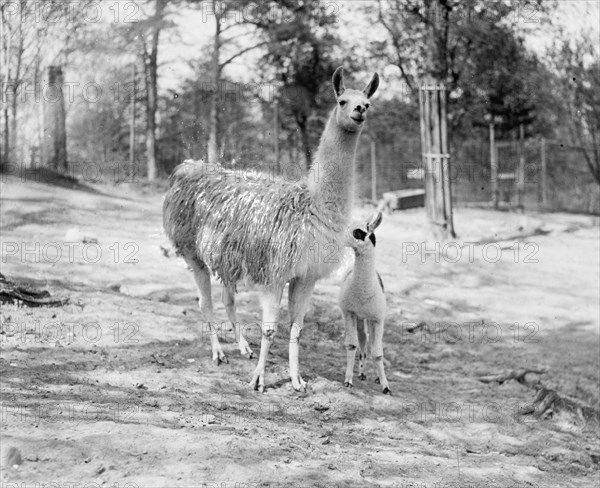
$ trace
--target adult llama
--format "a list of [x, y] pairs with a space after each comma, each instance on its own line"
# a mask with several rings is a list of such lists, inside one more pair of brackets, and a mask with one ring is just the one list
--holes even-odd
[[[275, 179], [240, 180], [237, 174], [215, 165], [189, 161], [180, 164], [173, 172], [163, 206], [164, 228], [174, 247], [192, 270], [199, 295], [199, 306], [203, 323], [208, 324], [213, 357], [217, 364], [227, 360], [217, 337], [211, 297], [211, 274], [216, 275], [223, 283], [223, 299], [228, 317], [235, 328], [241, 353], [252, 358], [252, 350], [239, 328], [235, 307], [236, 284], [241, 281], [259, 286], [261, 290], [262, 332], [259, 360], [249, 385], [264, 392], [265, 365], [277, 328], [279, 307], [284, 286], [288, 283], [290, 336], [289, 349], [289, 372], [294, 390], [305, 390], [306, 384], [299, 373], [299, 344], [305, 315], [316, 281], [328, 275], [341, 264], [339, 257], [344, 246], [353, 204], [356, 148], [370, 105], [369, 100], [378, 88], [379, 78], [376, 72], [363, 91], [345, 88], [343, 70], [341, 66], [335, 71], [332, 82], [337, 104], [330, 115], [306, 180], [296, 183]], [[335, 253], [324, 252], [333, 249]]]

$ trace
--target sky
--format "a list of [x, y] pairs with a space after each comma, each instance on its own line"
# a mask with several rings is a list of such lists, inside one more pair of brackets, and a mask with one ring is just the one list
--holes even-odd
[[[174, 20], [181, 26], [179, 39], [167, 34], [163, 40], [161, 55], [161, 90], [177, 90], [185, 78], [191, 77], [193, 73], [186, 60], [200, 57], [204, 49], [207, 53], [214, 30], [214, 15], [205, 7], [196, 9], [186, 9], [185, 14], [177, 14]], [[600, 0], [557, 0], [557, 8], [550, 19], [554, 24], [562, 27], [575, 38], [583, 31], [591, 31], [598, 41], [600, 50]], [[356, 42], [358, 32], [365, 40], [381, 36], [381, 31], [366, 22], [357, 12], [364, 0], [321, 0], [326, 4], [328, 11], [335, 11], [339, 18], [339, 27], [341, 38], [347, 40], [349, 46]], [[515, 18], [519, 19], [518, 27], [522, 29], [527, 47], [543, 56], [553, 39], [551, 26], [539, 24], [539, 14], [533, 10], [519, 10], [515, 1]], [[256, 65], [255, 61], [259, 53], [255, 52], [246, 55], [227, 68], [226, 74], [243, 83], [251, 82], [261, 75], [248, 68]], [[244, 12], [237, 12], [231, 15], [243, 16]]]

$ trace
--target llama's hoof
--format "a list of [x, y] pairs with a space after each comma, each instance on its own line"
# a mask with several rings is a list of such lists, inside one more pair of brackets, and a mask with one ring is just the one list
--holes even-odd
[[375, 380], [375, 383], [380, 384], [380, 380], [378, 376]]
[[228, 358], [225, 354], [221, 353], [214, 359], [214, 360], [217, 366], [218, 366], [223, 363], [227, 364], [229, 363], [229, 359]]
[[253, 359], [254, 355], [252, 350], [247, 343], [240, 343], [239, 346], [240, 351], [241, 355], [248, 358], [249, 359]]
[[297, 377], [291, 377], [292, 385], [294, 389], [295, 390], [299, 392], [306, 392], [306, 382], [302, 379], [300, 375], [297, 375]]
[[365, 379], [366, 381], [366, 375], [364, 373], [360, 373], [358, 376], [359, 379], [364, 381]]
[[349, 388], [353, 388], [353, 384], [350, 382], [346, 381], [344, 384], [344, 386]]
[[389, 387], [385, 387], [384, 389], [383, 387], [382, 393], [388, 395], [392, 396], [390, 395], [392, 395], [391, 389], [390, 391]]
[[249, 385], [252, 389], [261, 393], [264, 393], [264, 373], [257, 373], [255, 372], [250, 382], [249, 381]]

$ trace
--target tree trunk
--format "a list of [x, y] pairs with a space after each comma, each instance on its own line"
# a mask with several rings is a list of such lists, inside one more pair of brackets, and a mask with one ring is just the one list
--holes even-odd
[[66, 132], [64, 98], [62, 90], [63, 80], [62, 68], [59, 66], [49, 66], [47, 74], [48, 78], [47, 85], [50, 89], [47, 91], [48, 96], [44, 97], [44, 147], [43, 160], [45, 165], [59, 171], [66, 171], [67, 167]]
[[156, 145], [156, 122], [157, 100], [157, 59], [159, 38], [162, 27], [163, 13], [168, 0], [156, 0], [154, 18], [151, 35], [151, 44], [149, 52], [144, 46], [144, 55], [145, 61], [144, 65], [147, 96], [146, 97], [146, 145], [147, 167], [147, 178], [151, 181], [155, 179], [157, 174]]
[[212, 73], [213, 77], [214, 91], [210, 96], [210, 120], [209, 135], [207, 151], [207, 163], [214, 163], [218, 161], [218, 142], [219, 128], [218, 105], [218, 97], [221, 78], [221, 69], [219, 57], [221, 46], [221, 18], [218, 12], [215, 0], [212, 0], [212, 7], [215, 19], [215, 30], [213, 46], [212, 61]]
[[[6, 5], [2, 5], [0, 8], [2, 16], [1, 23], [2, 30], [1, 34], [3, 41], [2, 48], [4, 72], [2, 96], [5, 101], [8, 97], [11, 76], [9, 54], [10, 54], [12, 42], [12, 30], [8, 20], [5, 15], [5, 9]], [[3, 103], [4, 139], [3, 137], [2, 163], [5, 164], [9, 162], [9, 149], [10, 135], [9, 108], [7, 103]]]
[[311, 152], [309, 136], [308, 131], [308, 126], [306, 117], [296, 118], [299, 129], [301, 138], [302, 150], [304, 158], [304, 166], [303, 170], [306, 172], [310, 169], [311, 165]]

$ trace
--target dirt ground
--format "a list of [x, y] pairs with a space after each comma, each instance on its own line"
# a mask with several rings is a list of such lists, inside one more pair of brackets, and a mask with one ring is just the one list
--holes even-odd
[[[316, 285], [301, 346], [301, 371], [310, 384], [307, 394], [293, 391], [287, 375], [287, 326], [281, 325], [269, 360], [266, 393], [252, 392], [247, 384], [257, 361], [240, 357], [220, 298], [220, 285], [213, 286], [217, 318], [224, 323], [220, 337], [231, 362], [217, 367], [211, 360], [209, 336], [200, 324], [192, 278], [181, 259], [170, 256], [161, 227], [162, 193], [141, 186], [97, 187], [97, 193], [1, 176], [2, 272], [8, 279], [70, 300], [65, 306], [31, 308], [18, 303], [1, 306], [1, 403], [2, 487], [64, 486], [149, 487], [359, 486], [432, 487], [599, 487], [599, 270], [600, 241], [598, 217], [562, 214], [525, 214], [461, 208], [456, 210], [457, 243], [439, 245], [426, 241], [424, 209], [387, 214], [377, 234], [377, 263], [386, 288], [388, 307], [384, 349], [392, 396], [382, 396], [371, 367], [351, 391], [343, 387], [345, 359], [341, 313], [336, 305], [340, 272]], [[255, 352], [260, 348], [256, 324], [261, 316], [256, 291], [243, 289], [238, 296], [238, 313]], [[514, 371], [530, 371], [520, 380], [495, 381], [493, 377]], [[555, 402], [535, 403], [537, 392], [554, 391]], [[367, 216], [372, 209], [359, 209], [357, 217]], [[284, 295], [282, 317], [288, 312]]]

